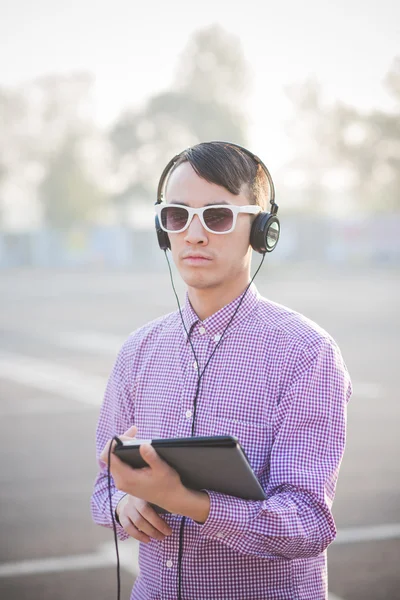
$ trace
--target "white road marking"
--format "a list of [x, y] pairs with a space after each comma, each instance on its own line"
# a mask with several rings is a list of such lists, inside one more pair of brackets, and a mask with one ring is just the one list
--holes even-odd
[[[108, 543], [99, 547], [98, 551], [93, 553], [32, 560], [27, 560], [0, 564], [0, 577], [8, 577], [29, 575], [41, 573], [46, 573], [92, 569], [116, 566], [116, 560], [115, 547], [113, 543]], [[119, 551], [121, 567], [136, 576], [138, 572], [137, 564], [138, 558], [138, 545], [132, 540], [128, 540], [119, 545]]]
[[115, 556], [113, 561], [108, 555], [103, 555], [100, 553], [87, 554], [67, 556], [34, 560], [28, 560], [17, 562], [4, 563], [0, 565], [0, 577], [8, 577], [57, 572], [82, 570], [94, 568], [94, 569], [111, 566], [115, 563]]
[[125, 337], [97, 332], [66, 332], [58, 334], [56, 338], [53, 338], [52, 342], [56, 345], [75, 350], [83, 350], [92, 353], [112, 356], [116, 357], [123, 344], [126, 340], [128, 336]]
[[74, 368], [61, 365], [41, 359], [23, 356], [19, 354], [0, 353], [0, 378], [5, 379], [59, 395], [63, 397], [94, 406], [99, 406], [102, 402], [106, 385], [106, 378], [89, 374]]
[[362, 527], [343, 529], [338, 531], [334, 544], [345, 544], [394, 539], [400, 538], [400, 524], [385, 524], [387, 525], [382, 525], [366, 527]]

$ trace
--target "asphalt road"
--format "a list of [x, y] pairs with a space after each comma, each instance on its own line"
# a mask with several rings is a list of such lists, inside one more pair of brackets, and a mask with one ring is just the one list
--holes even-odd
[[[101, 396], [119, 346], [131, 331], [141, 324], [175, 308], [175, 301], [166, 273], [105, 273], [86, 270], [81, 272], [8, 271], [0, 274], [0, 453], [0, 598], [15, 600], [73, 600], [80, 598], [103, 600], [116, 599], [116, 576], [112, 532], [94, 525], [90, 518], [89, 500], [96, 471], [94, 435]], [[355, 392], [349, 405], [347, 449], [340, 474], [334, 510], [339, 536], [329, 549], [329, 591], [345, 600], [394, 600], [400, 598], [400, 527], [399, 422], [400, 408], [397, 378], [399, 368], [400, 292], [399, 271], [358, 268], [344, 270], [298, 266], [283, 267], [265, 266], [256, 283], [260, 292], [309, 316], [330, 332], [338, 342], [352, 377]], [[127, 544], [122, 551], [122, 598], [127, 599], [132, 585], [135, 546]], [[182, 284], [178, 283], [180, 298], [184, 297]]]

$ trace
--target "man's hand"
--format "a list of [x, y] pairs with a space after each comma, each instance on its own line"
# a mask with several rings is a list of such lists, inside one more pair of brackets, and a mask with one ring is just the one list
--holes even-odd
[[[171, 512], [175, 512], [176, 497], [183, 494], [185, 489], [181, 482], [179, 474], [164, 461], [158, 455], [152, 446], [148, 444], [141, 444], [140, 453], [143, 459], [150, 466], [139, 469], [134, 469], [122, 461], [112, 452], [110, 458], [110, 471], [117, 489], [125, 492], [130, 495], [157, 505]], [[109, 440], [99, 458], [108, 465], [108, 456], [110, 445], [115, 448], [115, 442]], [[118, 437], [122, 440], [134, 439], [137, 429], [134, 425], [123, 435]]]
[[172, 530], [169, 526], [146, 501], [140, 499], [129, 495], [125, 495], [118, 504], [116, 511], [121, 525], [130, 536], [141, 542], [148, 543], [153, 538], [162, 541], [167, 536], [172, 535]]
[[[141, 444], [140, 449], [140, 454], [148, 466], [140, 469], [134, 469], [122, 461], [111, 452], [110, 471], [117, 489], [123, 491], [132, 496], [161, 507], [172, 513], [187, 516], [200, 523], [206, 522], [210, 507], [209, 495], [205, 492], [196, 492], [183, 486], [179, 474], [163, 460], [159, 456], [153, 447], [149, 444]], [[102, 452], [100, 458], [104, 463], [108, 465], [108, 454], [111, 443], [113, 448], [116, 442], [109, 440]], [[138, 429], [133, 425], [123, 436], [119, 436], [121, 440], [133, 439]]]

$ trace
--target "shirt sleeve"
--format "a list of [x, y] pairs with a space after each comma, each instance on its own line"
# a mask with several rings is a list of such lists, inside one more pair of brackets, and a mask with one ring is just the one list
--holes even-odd
[[[133, 405], [133, 391], [130, 382], [128, 363], [125, 353], [125, 346], [123, 346], [117, 358], [108, 381], [99, 417], [96, 434], [96, 452], [99, 468], [99, 472], [96, 478], [91, 499], [91, 511], [94, 522], [105, 527], [112, 528], [112, 521], [111, 510], [114, 515], [118, 503], [125, 494], [125, 492], [117, 490], [111, 475], [111, 509], [108, 485], [108, 473], [107, 466], [99, 457], [107, 441], [116, 435], [122, 434], [134, 424]], [[115, 520], [118, 538], [122, 540], [130, 537]]]
[[265, 501], [249, 501], [207, 490], [210, 498], [210, 513], [205, 523], [200, 526], [203, 535], [227, 545], [241, 553], [269, 558], [280, 557], [291, 559], [313, 557], [323, 552], [336, 536], [336, 530], [331, 511], [339, 469], [344, 451], [346, 435], [346, 414], [347, 404], [352, 392], [351, 382], [340, 352], [333, 340], [324, 338], [302, 351], [290, 385], [276, 407], [275, 422], [276, 428], [269, 466]]

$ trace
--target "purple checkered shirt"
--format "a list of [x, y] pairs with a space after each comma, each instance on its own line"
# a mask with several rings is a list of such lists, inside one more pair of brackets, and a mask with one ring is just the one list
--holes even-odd
[[[184, 531], [182, 570], [182, 599], [187, 600], [320, 600], [327, 599], [327, 547], [334, 539], [336, 531], [331, 511], [338, 474], [345, 444], [347, 403], [352, 391], [349, 375], [336, 343], [323, 329], [295, 311], [261, 297], [253, 283], [203, 375], [197, 405], [195, 435], [202, 436], [229, 434], [238, 438], [266, 495], [265, 501], [249, 501], [208, 490], [211, 511], [204, 525], [187, 519]], [[190, 436], [197, 379], [196, 363], [179, 315], [177, 311], [150, 323], [130, 335], [120, 351], [108, 383], [99, 419], [97, 434], [97, 455], [101, 452], [107, 440], [126, 431], [133, 423], [138, 426], [138, 437], [146, 439]], [[140, 570], [130, 600], [176, 600], [178, 587], [177, 573], [180, 515], [166, 515], [166, 519], [174, 533], [162, 541], [140, 544], [139, 561]], [[182, 313], [202, 370], [240, 301], [240, 297], [202, 322], [187, 300]], [[106, 471], [101, 462], [92, 497], [92, 514], [96, 523], [111, 528]], [[113, 486], [112, 501], [114, 509], [124, 494]], [[117, 530], [120, 540], [129, 537], [118, 524]]]

